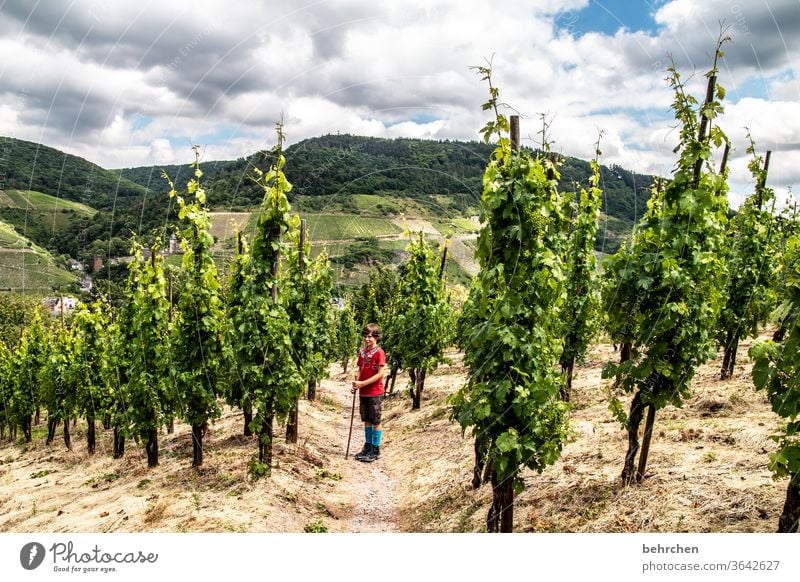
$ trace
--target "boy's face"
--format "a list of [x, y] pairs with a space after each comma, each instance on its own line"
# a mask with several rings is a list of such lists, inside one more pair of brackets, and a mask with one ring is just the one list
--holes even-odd
[[369, 349], [373, 348], [377, 343], [377, 338], [373, 337], [372, 334], [365, 334], [363, 337], [365, 348]]

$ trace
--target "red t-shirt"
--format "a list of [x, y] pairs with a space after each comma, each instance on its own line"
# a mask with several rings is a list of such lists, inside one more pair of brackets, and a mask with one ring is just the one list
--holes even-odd
[[[363, 381], [375, 375], [386, 363], [386, 357], [384, 352], [381, 347], [377, 346], [371, 350], [359, 349], [357, 364], [359, 371], [358, 380]], [[377, 381], [365, 386], [362, 386], [359, 390], [360, 396], [367, 397], [382, 395], [384, 391], [384, 386], [383, 377]]]

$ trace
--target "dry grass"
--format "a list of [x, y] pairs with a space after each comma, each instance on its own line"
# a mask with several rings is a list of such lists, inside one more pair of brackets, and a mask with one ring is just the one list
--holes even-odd
[[[412, 412], [404, 388], [408, 378], [398, 377], [396, 396], [385, 401], [385, 440], [380, 461], [367, 465], [351, 459], [364, 440], [356, 417], [348, 461], [344, 460], [350, 417], [349, 377], [334, 364], [314, 403], [302, 401], [299, 444], [275, 443], [272, 477], [253, 481], [248, 475], [247, 464], [258, 448], [254, 437], [241, 436], [242, 414], [228, 409], [206, 434], [205, 465], [199, 470], [191, 469], [191, 430], [180, 423], [173, 435], [160, 434], [161, 466], [148, 470], [143, 449], [129, 441], [124, 459], [112, 460], [110, 434], [101, 430], [96, 455], [85, 453], [83, 424], [73, 428], [74, 451], [66, 451], [59, 442], [47, 448], [41, 436], [31, 445], [0, 446], [0, 530], [8, 532], [300, 532], [317, 524], [332, 532], [482, 532], [491, 496], [488, 486], [472, 490], [472, 443], [450, 419], [446, 400], [467, 378], [459, 354], [453, 354], [453, 365], [443, 366], [428, 378], [421, 411]], [[773, 481], [766, 465], [774, 444], [769, 437], [778, 420], [761, 394], [756, 394], [749, 379], [748, 342], [741, 343], [736, 378], [724, 383], [717, 379], [718, 361], [701, 368], [693, 385], [694, 394], [682, 409], [669, 408], [658, 413], [646, 479], [640, 485], [624, 488], [618, 483], [627, 436], [607, 410], [601, 364], [617, 355], [606, 345], [597, 346], [577, 372], [571, 417], [572, 435], [559, 461], [541, 474], [523, 472], [525, 490], [515, 499], [515, 532], [774, 532], [787, 484]]]
[[[657, 414], [646, 479], [640, 485], [624, 488], [618, 479], [627, 445], [626, 434], [608, 412], [605, 393], [607, 382], [600, 378], [602, 363], [618, 356], [607, 344], [594, 347], [585, 365], [577, 368], [571, 417], [572, 435], [559, 461], [541, 474], [523, 472], [525, 490], [515, 498], [515, 532], [774, 532], [784, 499], [786, 482], [774, 482], [766, 465], [774, 444], [769, 438], [778, 421], [763, 395], [754, 391], [749, 375], [751, 365], [746, 355], [750, 342], [742, 342], [735, 379], [724, 382], [718, 380], [719, 361], [701, 367], [693, 384], [694, 396], [680, 409], [670, 407]], [[439, 413], [444, 398], [464, 376], [459, 366], [441, 370], [431, 377], [428, 399], [418, 415], [401, 415], [394, 430], [402, 456], [400, 478], [405, 483], [400, 526], [407, 531], [483, 531], [492, 493], [487, 485], [476, 491], [471, 488], [473, 454], [470, 438], [462, 439], [459, 429]]]

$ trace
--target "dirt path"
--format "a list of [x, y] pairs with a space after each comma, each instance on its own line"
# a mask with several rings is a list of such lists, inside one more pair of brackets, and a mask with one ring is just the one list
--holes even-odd
[[391, 469], [392, 457], [391, 446], [382, 448], [381, 458], [373, 463], [365, 463], [355, 460], [354, 455], [361, 450], [364, 442], [363, 423], [359, 419], [358, 402], [356, 398], [352, 434], [348, 459], [343, 459], [347, 444], [353, 400], [349, 390], [349, 384], [352, 374], [338, 374], [332, 378], [323, 382], [322, 388], [332, 394], [336, 398], [341, 410], [336, 433], [340, 435], [340, 442], [331, 456], [337, 455], [338, 459], [334, 462], [342, 476], [341, 493], [349, 498], [349, 503], [353, 509], [347, 517], [349, 524], [342, 528], [345, 531], [356, 533], [399, 532], [396, 522], [396, 482]]
[[255, 452], [253, 437], [241, 437], [241, 411], [227, 409], [220, 420], [210, 427], [206, 440], [206, 460], [201, 470], [192, 469], [188, 462], [191, 449], [190, 429], [179, 422], [174, 435], [160, 434], [160, 461], [158, 467], [148, 470], [141, 447], [129, 442], [124, 459], [111, 459], [110, 432], [99, 429], [98, 454], [90, 456], [86, 453], [82, 423], [73, 429], [73, 451], [66, 451], [59, 437], [50, 447], [44, 443], [43, 425], [35, 427], [35, 441], [30, 445], [9, 445], [5, 438], [0, 444], [0, 531], [108, 532], [165, 531], [194, 531], [283, 532], [326, 531], [342, 533], [398, 532], [396, 470], [392, 470], [394, 440], [375, 463], [363, 463], [353, 459], [364, 443], [363, 427], [356, 410], [349, 459], [345, 459], [352, 401], [348, 386], [353, 374], [342, 375], [340, 367], [334, 364], [331, 377], [323, 381], [314, 404], [301, 399], [300, 441], [292, 446], [278, 439], [273, 447], [274, 459], [272, 476], [254, 481], [248, 476], [247, 461]]

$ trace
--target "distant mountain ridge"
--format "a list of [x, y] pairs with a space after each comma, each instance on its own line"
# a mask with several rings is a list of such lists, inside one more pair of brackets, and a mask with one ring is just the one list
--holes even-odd
[[[413, 200], [413, 207], [432, 217], [450, 219], [477, 214], [482, 190], [482, 175], [494, 146], [476, 141], [439, 141], [407, 138], [389, 139], [339, 134], [309, 138], [285, 148], [285, 171], [294, 188], [289, 197], [295, 211], [308, 212], [330, 211], [363, 215], [353, 196], [373, 193], [398, 202], [394, 206], [404, 207], [403, 200]], [[110, 256], [127, 253], [132, 235], [160, 231], [177, 220], [174, 207], [166, 194], [169, 187], [160, 174], [164, 169], [180, 190], [191, 177], [191, 151], [187, 151], [186, 165], [148, 166], [110, 170], [51, 147], [7, 137], [0, 137], [5, 155], [0, 161], [0, 171], [5, 189], [32, 190], [84, 204], [100, 212], [93, 216], [78, 214], [57, 231], [27, 233], [35, 243], [55, 252], [85, 260], [94, 253]], [[252, 179], [254, 166], [265, 170], [271, 162], [272, 152], [258, 152], [235, 160], [201, 162], [202, 181], [212, 208], [228, 211], [246, 211], [258, 208], [264, 193]], [[612, 251], [644, 210], [653, 178], [635, 174], [617, 166], [602, 167], [605, 219], [603, 239], [598, 238], [598, 250]], [[577, 185], [587, 185], [591, 171], [589, 162], [564, 156], [560, 167], [562, 191], [574, 191]]]
[[[294, 203], [300, 200], [312, 210], [322, 205], [308, 199], [323, 196], [346, 196], [354, 194], [388, 194], [413, 198], [424, 203], [431, 196], [448, 196], [454, 199], [453, 209], [463, 213], [470, 207], [476, 210], [482, 191], [482, 176], [494, 145], [476, 141], [441, 141], [406, 138], [390, 139], [338, 134], [306, 139], [285, 149], [285, 174], [294, 187], [289, 199]], [[211, 204], [230, 210], [244, 210], [258, 206], [263, 194], [250, 178], [253, 165], [265, 170], [269, 160], [269, 152], [259, 152], [238, 160], [202, 162], [200, 167], [204, 174], [203, 179]], [[653, 181], [653, 176], [636, 174], [618, 166], [601, 167], [601, 176], [605, 197], [603, 209], [607, 214], [634, 223], [643, 214]], [[576, 184], [587, 185], [591, 170], [589, 162], [563, 155], [559, 188], [563, 191], [575, 190]], [[160, 167], [146, 166], [118, 170], [124, 178], [147, 188], [163, 189]], [[183, 184], [191, 175], [187, 164], [162, 167], [177, 184]]]
[[[433, 195], [464, 197], [458, 208], [478, 203], [482, 187], [480, 178], [494, 146], [476, 141], [439, 141], [407, 138], [389, 139], [341, 134], [309, 138], [285, 149], [287, 177], [294, 186], [292, 197], [388, 193], [416, 198]], [[44, 145], [8, 137], [0, 137], [8, 155], [0, 162], [6, 189], [33, 190], [82, 203], [98, 210], [136, 211], [141, 214], [143, 201], [165, 207], [169, 203], [155, 194], [168, 190], [161, 174], [163, 168], [180, 187], [190, 178], [190, 154], [187, 150], [187, 163], [182, 165], [144, 166], [120, 169], [105, 169], [84, 159]], [[257, 152], [244, 159], [201, 162], [203, 181], [212, 205], [231, 210], [257, 208], [262, 194], [250, 178], [252, 165], [264, 169], [269, 163], [269, 153]], [[638, 219], [645, 207], [653, 177], [635, 174], [618, 166], [602, 166], [602, 177], [605, 199], [604, 211], [609, 215], [632, 221]], [[560, 188], [565, 191], [573, 190], [576, 183], [585, 185], [590, 173], [589, 162], [565, 155], [562, 159]]]
[[8, 137], [0, 137], [0, 141], [7, 153], [0, 163], [4, 181], [3, 189], [11, 189], [39, 191], [54, 196], [81, 203], [99, 210], [111, 209], [115, 199], [140, 196], [145, 192], [145, 188], [120, 176], [119, 172], [105, 169], [80, 157], [69, 154], [48, 146]]

